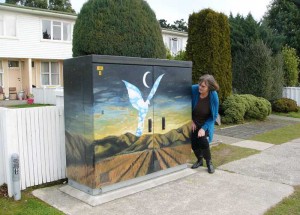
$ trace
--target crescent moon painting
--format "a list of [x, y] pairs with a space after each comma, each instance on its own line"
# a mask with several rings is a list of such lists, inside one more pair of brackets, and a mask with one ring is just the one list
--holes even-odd
[[144, 74], [143, 79], [143, 83], [145, 87], [149, 88], [149, 87], [146, 82], [146, 79], [147, 75], [151, 72], [148, 71]]

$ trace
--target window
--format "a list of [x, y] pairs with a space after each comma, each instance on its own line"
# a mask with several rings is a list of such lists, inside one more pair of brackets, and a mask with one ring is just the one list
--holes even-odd
[[170, 37], [169, 40], [169, 48], [172, 54], [173, 55], [179, 54], [178, 53], [182, 48], [182, 42], [180, 38], [172, 37]]
[[3, 16], [0, 16], [0, 36], [4, 36], [4, 23]]
[[0, 61], [0, 86], [3, 86], [3, 72], [2, 65], [2, 61]]
[[44, 20], [42, 20], [42, 38], [45, 39], [60, 41], [71, 41], [72, 27], [71, 23], [62, 22], [58, 21]]
[[8, 65], [9, 69], [11, 67], [17, 67], [15, 68], [19, 67], [19, 61], [8, 61]]
[[59, 63], [57, 62], [42, 62], [41, 69], [41, 73], [42, 85], [59, 85]]
[[42, 20], [42, 33], [43, 39], [51, 39], [51, 33], [52, 35], [51, 30], [51, 21], [46, 20]]
[[0, 36], [16, 37], [16, 16], [6, 16], [0, 15]]

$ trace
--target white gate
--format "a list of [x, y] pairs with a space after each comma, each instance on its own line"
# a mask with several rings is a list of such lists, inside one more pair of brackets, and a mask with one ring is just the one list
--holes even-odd
[[26, 108], [16, 109], [0, 108], [0, 185], [7, 182], [9, 196], [12, 196], [12, 170], [10, 162], [11, 156], [14, 152], [20, 155], [20, 159], [21, 189], [25, 189], [28, 187], [45, 183], [61, 179], [66, 177], [65, 171], [66, 165], [64, 123], [63, 107], [51, 106], [46, 107]]

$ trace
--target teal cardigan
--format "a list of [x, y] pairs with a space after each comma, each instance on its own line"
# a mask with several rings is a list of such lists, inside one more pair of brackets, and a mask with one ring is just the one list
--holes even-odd
[[[214, 130], [214, 125], [218, 115], [219, 105], [219, 100], [218, 95], [216, 91], [210, 91], [210, 102], [211, 116], [207, 119], [202, 127], [205, 131], [208, 131], [209, 137], [209, 143], [211, 143], [213, 138]], [[200, 93], [199, 92], [199, 87], [197, 83], [196, 85], [192, 85], [192, 109], [194, 110], [199, 100]]]

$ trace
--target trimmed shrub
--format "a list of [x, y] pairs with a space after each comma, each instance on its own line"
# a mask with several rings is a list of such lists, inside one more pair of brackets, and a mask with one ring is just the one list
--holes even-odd
[[224, 112], [224, 116], [222, 116], [222, 122], [226, 124], [227, 123], [243, 123], [245, 118], [246, 119], [251, 119], [264, 120], [271, 112], [271, 105], [269, 101], [265, 99], [260, 97], [256, 97], [252, 95], [248, 94], [240, 95], [236, 94], [230, 96], [226, 99], [222, 105], [222, 108]]
[[193, 83], [198, 83], [199, 77], [207, 73], [213, 75], [220, 86], [219, 95], [220, 100], [223, 101], [232, 93], [232, 82], [231, 59], [230, 30], [227, 16], [221, 13], [218, 13], [210, 9], [205, 9], [198, 13], [194, 13], [189, 16], [188, 31], [188, 38], [186, 50], [187, 58], [193, 62], [193, 75], [192, 73]]
[[142, 0], [90, 0], [84, 4], [78, 16], [74, 27], [73, 38], [73, 57], [92, 54], [126, 56], [152, 58], [165, 58], [166, 52], [159, 24], [156, 18], [155, 14], [146, 1]]
[[281, 112], [285, 113], [292, 112], [298, 112], [299, 110], [297, 106], [297, 105], [296, 101], [288, 98], [282, 98], [275, 100], [272, 104], [272, 110], [276, 112]]

